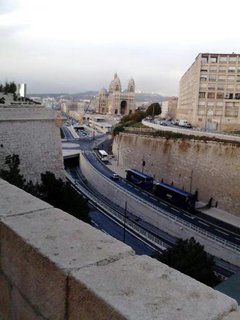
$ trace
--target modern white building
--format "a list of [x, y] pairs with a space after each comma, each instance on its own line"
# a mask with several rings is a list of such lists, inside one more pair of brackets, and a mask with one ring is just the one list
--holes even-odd
[[177, 109], [177, 119], [185, 119], [189, 121], [194, 125], [203, 128], [215, 130], [240, 130], [240, 54], [230, 53], [232, 54], [200, 53], [196, 58], [194, 62], [181, 78], [179, 89], [179, 97]]
[[19, 95], [21, 97], [26, 98], [27, 92], [27, 85], [24, 83], [20, 83], [22, 84], [17, 84], [17, 93], [16, 91], [17, 95]]

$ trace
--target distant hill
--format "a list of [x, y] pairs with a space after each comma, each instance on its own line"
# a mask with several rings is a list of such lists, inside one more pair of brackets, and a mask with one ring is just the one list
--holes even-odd
[[[32, 93], [28, 95], [32, 96], [36, 96], [41, 98], [45, 98], [49, 97], [57, 99], [68, 99], [73, 100], [86, 99], [90, 99], [94, 97], [98, 94], [98, 91], [86, 91], [86, 92], [70, 94], [66, 93], [48, 93], [36, 94]], [[140, 102], [150, 102], [148, 101], [154, 102], [158, 102], [163, 100], [167, 97], [162, 96], [162, 95], [154, 93], [136, 93], [135, 95], [136, 101]]]

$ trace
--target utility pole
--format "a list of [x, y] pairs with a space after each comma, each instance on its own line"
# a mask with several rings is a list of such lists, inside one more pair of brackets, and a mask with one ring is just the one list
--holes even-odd
[[193, 173], [193, 169], [191, 170], [190, 181], [190, 193], [192, 193], [192, 187]]
[[123, 243], [125, 243], [126, 233], [126, 225], [127, 211], [127, 201], [125, 201], [124, 217], [123, 226]]
[[143, 173], [146, 162], [145, 161], [143, 157], [142, 162], [142, 173]]

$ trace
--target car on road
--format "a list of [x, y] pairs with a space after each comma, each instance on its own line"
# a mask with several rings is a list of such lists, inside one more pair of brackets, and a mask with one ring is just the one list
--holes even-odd
[[120, 178], [120, 176], [118, 174], [114, 173], [111, 175], [111, 179], [116, 181], [117, 180], [121, 179]]

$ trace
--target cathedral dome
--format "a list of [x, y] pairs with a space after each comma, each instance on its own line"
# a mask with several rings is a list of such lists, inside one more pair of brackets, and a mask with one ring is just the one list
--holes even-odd
[[107, 90], [104, 88], [103, 88], [99, 91], [99, 95], [107, 95]]
[[119, 78], [115, 72], [114, 78], [111, 82], [109, 88], [109, 92], [120, 91], [121, 93], [121, 83]]
[[133, 78], [131, 78], [128, 83], [128, 91], [131, 92], [135, 92], [135, 82]]

